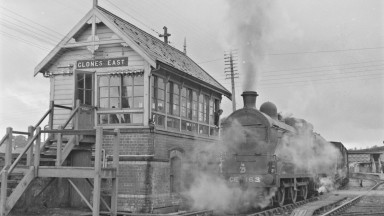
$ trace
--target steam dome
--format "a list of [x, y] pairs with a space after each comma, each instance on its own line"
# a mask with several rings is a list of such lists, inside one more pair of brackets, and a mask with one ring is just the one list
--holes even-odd
[[263, 103], [260, 107], [260, 111], [266, 114], [271, 117], [271, 118], [276, 119], [278, 118], [277, 113], [277, 109], [276, 105], [271, 102], [267, 102]]

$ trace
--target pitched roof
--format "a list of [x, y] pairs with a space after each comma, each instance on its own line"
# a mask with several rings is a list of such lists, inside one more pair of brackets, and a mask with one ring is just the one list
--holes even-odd
[[63, 51], [63, 46], [68, 43], [71, 38], [79, 31], [81, 30], [83, 25], [85, 25], [90, 18], [94, 15], [110, 28], [118, 35], [130, 46], [141, 55], [154, 67], [156, 67], [157, 61], [176, 69], [181, 72], [191, 76], [199, 81], [201, 81], [217, 90], [222, 94], [230, 98], [231, 94], [228, 90], [185, 54], [179, 50], [167, 44], [130, 23], [99, 6], [98, 6], [91, 9], [87, 14], [67, 35], [42, 61], [35, 69], [35, 75], [40, 72], [44, 71]]
[[219, 89], [228, 97], [230, 97], [231, 93], [211, 76], [203, 69], [190, 58], [179, 50], [167, 44], [130, 23], [99, 6], [96, 7], [103, 14], [120, 29], [125, 34], [131, 38], [153, 59], [161, 62], [171, 66], [177, 69], [213, 86]]
[[383, 153], [384, 151], [384, 146], [377, 146], [379, 147], [374, 147], [366, 149], [352, 150], [348, 150], [348, 153], [351, 154], [355, 153], [356, 154], [360, 154], [358, 153], [365, 154], [363, 153], [367, 154], [371, 154], [378, 153], [376, 154]]

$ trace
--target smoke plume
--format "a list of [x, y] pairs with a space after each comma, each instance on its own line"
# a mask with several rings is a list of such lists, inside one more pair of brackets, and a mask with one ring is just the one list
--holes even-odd
[[266, 45], [271, 28], [271, 11], [273, 8], [274, 1], [265, 1], [243, 0], [234, 1], [232, 0], [226, 0], [229, 6], [229, 10], [227, 20], [229, 24], [228, 30], [229, 30], [228, 40], [232, 47], [236, 47], [238, 49], [241, 60], [240, 65], [241, 73], [244, 80], [243, 90], [256, 90], [256, 86], [259, 78], [260, 68], [264, 60], [266, 51]]

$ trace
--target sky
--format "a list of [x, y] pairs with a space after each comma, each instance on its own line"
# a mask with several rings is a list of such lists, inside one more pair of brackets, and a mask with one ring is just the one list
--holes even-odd
[[[259, 94], [256, 107], [267, 101], [273, 102], [283, 116], [292, 116], [304, 119], [313, 124], [315, 131], [330, 141], [340, 141], [348, 148], [362, 148], [384, 144], [384, 2], [379, 0], [275, 0], [269, 1], [220, 0], [99, 0], [99, 5], [132, 23], [155, 36], [163, 32], [163, 26], [167, 26], [170, 37], [170, 44], [183, 51], [184, 38], [186, 38], [188, 55], [230, 91], [232, 87], [224, 72], [224, 53], [236, 49], [239, 78], [235, 80], [236, 109], [243, 108], [241, 93], [245, 90], [256, 90]], [[92, 7], [92, 0], [0, 0], [0, 133], [10, 127], [20, 131], [26, 131], [29, 125], [34, 125], [49, 108], [49, 80], [41, 75], [33, 76], [35, 67]], [[222, 102], [223, 116], [229, 115], [232, 111], [232, 102], [225, 97]]]

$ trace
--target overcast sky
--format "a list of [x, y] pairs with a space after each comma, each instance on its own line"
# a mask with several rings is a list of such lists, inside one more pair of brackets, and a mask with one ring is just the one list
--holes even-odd
[[[224, 51], [238, 49], [239, 55], [250, 50], [262, 50], [254, 60], [257, 69], [244, 71], [246, 61], [242, 55], [238, 61], [240, 65], [239, 72], [240, 78], [236, 80], [236, 95], [237, 109], [242, 107], [241, 93], [244, 89], [244, 80], [250, 80], [250, 75], [258, 73], [252, 89], [258, 91], [257, 108], [265, 101], [274, 102], [281, 113], [305, 119], [313, 124], [316, 131], [329, 141], [341, 141], [349, 148], [383, 145], [384, 132], [384, 4], [379, 0], [298, 0], [262, 1], [188, 0], [100, 0], [98, 4], [155, 36], [166, 26], [171, 34], [171, 45], [182, 50], [185, 36], [187, 41], [187, 54], [209, 73], [230, 90], [230, 81], [225, 79], [224, 68]], [[25, 131], [28, 125], [34, 125], [47, 110], [49, 102], [49, 80], [40, 75], [33, 77], [34, 68], [49, 52], [91, 8], [92, 0], [0, 0], [0, 133], [4, 135], [6, 127], [11, 126], [16, 130]], [[257, 25], [249, 24], [256, 29], [262, 30], [262, 40], [247, 49], [233, 42], [241, 37], [238, 23], [246, 20], [248, 15], [255, 18]], [[229, 115], [232, 110], [231, 101], [224, 99], [222, 105], [224, 116]]]

